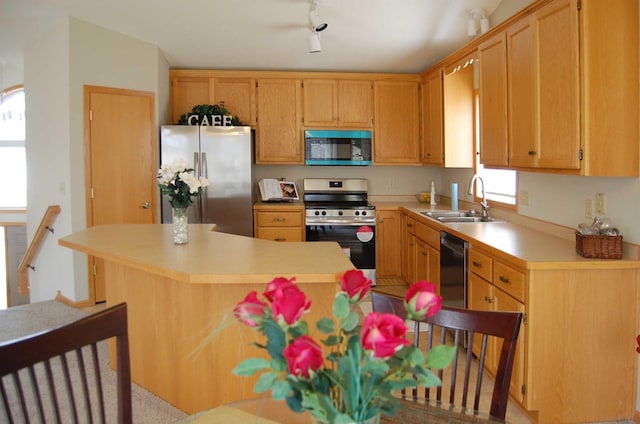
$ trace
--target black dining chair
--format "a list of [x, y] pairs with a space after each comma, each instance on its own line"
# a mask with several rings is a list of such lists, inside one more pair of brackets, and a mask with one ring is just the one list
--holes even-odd
[[122, 303], [63, 326], [6, 342], [0, 343], [0, 422], [17, 423], [39, 422], [44, 423], [105, 423], [108, 413], [104, 393], [103, 376], [100, 371], [97, 342], [115, 337], [117, 368], [117, 423], [128, 424], [132, 422], [132, 402], [126, 304]]
[[[505, 420], [512, 372], [516, 349], [516, 344], [522, 319], [522, 312], [477, 311], [443, 306], [435, 316], [416, 321], [414, 332], [414, 345], [425, 347], [427, 351], [437, 344], [447, 343], [456, 346], [458, 353], [455, 357], [449, 373], [438, 370], [437, 375], [449, 389], [449, 396], [443, 400], [443, 386], [424, 389], [424, 396], [420, 399], [417, 388], [413, 390], [412, 395], [402, 394], [403, 398], [415, 401], [434, 401], [437, 406], [448, 405], [450, 409], [459, 408], [461, 412], [479, 414], [479, 411], [488, 341], [490, 336], [503, 340], [499, 351], [499, 360], [488, 413], [490, 418], [501, 421]], [[372, 291], [372, 306], [374, 311], [395, 314], [405, 319], [404, 298]], [[481, 338], [481, 348], [476, 357], [471, 348], [475, 336]], [[426, 343], [420, 341], [420, 326], [426, 324], [428, 334]], [[475, 375], [475, 391], [470, 392], [470, 383]], [[458, 370], [462, 370], [463, 376], [461, 388], [458, 377]], [[469, 405], [470, 393], [473, 398], [473, 407]], [[435, 389], [435, 397], [431, 396]]]

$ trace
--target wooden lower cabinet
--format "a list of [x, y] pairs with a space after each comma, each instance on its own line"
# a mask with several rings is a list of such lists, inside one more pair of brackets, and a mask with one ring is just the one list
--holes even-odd
[[[635, 404], [634, 392], [637, 360], [635, 349], [635, 337], [637, 333], [639, 271], [634, 267], [628, 268], [621, 264], [619, 269], [610, 266], [579, 262], [545, 265], [537, 262], [532, 268], [499, 251], [481, 249], [471, 243], [468, 258], [469, 277], [468, 286], [469, 307], [473, 309], [505, 311], [519, 311], [525, 314], [519, 337], [510, 390], [511, 395], [537, 423], [575, 423], [609, 421], [632, 417]], [[493, 373], [497, 364], [497, 346], [489, 345], [490, 357], [486, 366]]]
[[403, 237], [403, 242], [402, 277], [407, 283], [412, 284], [418, 281], [423, 280], [431, 282], [439, 288], [440, 284], [440, 270], [439, 231], [425, 224], [410, 217], [405, 214], [402, 219], [403, 225], [402, 229]]
[[254, 207], [254, 234], [255, 238], [277, 241], [290, 241], [299, 242], [305, 240], [304, 209], [300, 208], [293, 210], [289, 207], [279, 207], [275, 206], [271, 207], [263, 207], [260, 208]]
[[377, 209], [376, 214], [376, 273], [378, 277], [399, 277], [401, 273], [401, 212], [398, 210], [383, 210]]

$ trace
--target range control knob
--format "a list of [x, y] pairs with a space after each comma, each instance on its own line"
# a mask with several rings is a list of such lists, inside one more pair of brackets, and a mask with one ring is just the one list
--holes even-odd
[[355, 211], [355, 215], [358, 216], [360, 215], [360, 212], [359, 211]]
[[324, 217], [327, 213], [324, 209], [321, 213]]
[[362, 211], [362, 215], [364, 216], [368, 214], [367, 213], [366, 211]]
[[314, 213], [316, 216], [319, 216], [320, 212], [316, 210]]

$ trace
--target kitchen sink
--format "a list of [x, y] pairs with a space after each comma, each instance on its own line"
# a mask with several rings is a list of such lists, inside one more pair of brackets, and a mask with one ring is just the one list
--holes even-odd
[[439, 211], [435, 212], [420, 212], [424, 215], [437, 220], [444, 223], [466, 223], [489, 222], [494, 222], [497, 220], [495, 218], [487, 217], [483, 217], [479, 215], [476, 211]]

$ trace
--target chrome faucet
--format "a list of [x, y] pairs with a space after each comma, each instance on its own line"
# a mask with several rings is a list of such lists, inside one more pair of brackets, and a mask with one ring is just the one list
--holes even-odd
[[483, 179], [476, 173], [472, 178], [468, 190], [468, 195], [474, 195], [474, 184], [476, 180], [480, 181], [482, 188], [482, 199], [481, 203], [482, 209], [482, 218], [488, 218], [488, 210], [490, 207], [487, 201], [485, 190], [485, 185]]

